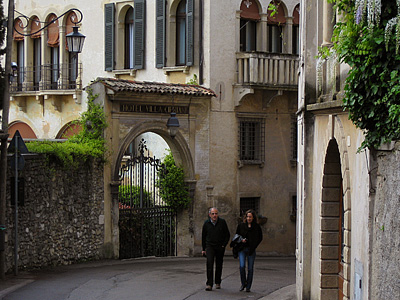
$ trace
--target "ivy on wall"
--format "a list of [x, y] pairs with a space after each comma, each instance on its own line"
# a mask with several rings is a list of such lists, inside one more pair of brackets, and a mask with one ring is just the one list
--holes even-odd
[[83, 129], [79, 133], [62, 143], [50, 141], [36, 141], [27, 143], [27, 147], [30, 152], [47, 154], [51, 157], [54, 158], [67, 168], [79, 167], [79, 163], [86, 161], [89, 157], [99, 158], [105, 161], [105, 156], [106, 150], [105, 141], [103, 136], [103, 132], [107, 125], [105, 114], [102, 106], [93, 102], [99, 95], [94, 95], [91, 89], [88, 89], [88, 108], [86, 112], [82, 113], [81, 118], [75, 122]]
[[375, 148], [388, 141], [400, 139], [400, 57], [399, 53], [400, 31], [400, 0], [327, 0], [333, 4], [339, 16], [335, 26], [332, 40], [334, 44], [332, 48], [323, 48], [320, 56], [337, 55], [340, 62], [348, 64], [350, 68], [345, 86], [344, 108], [349, 114], [349, 119], [359, 128], [365, 131], [365, 138], [359, 150], [366, 148]]

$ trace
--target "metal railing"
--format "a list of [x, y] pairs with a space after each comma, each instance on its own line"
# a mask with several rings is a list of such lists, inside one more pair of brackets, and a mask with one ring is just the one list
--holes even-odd
[[236, 53], [237, 65], [237, 84], [250, 85], [262, 85], [267, 87], [276, 88], [297, 89], [298, 79], [298, 70], [299, 64], [297, 55], [287, 54], [276, 54], [260, 52], [252, 52], [248, 53], [244, 52]]
[[63, 64], [55, 65], [51, 64], [38, 66], [19, 68], [16, 79], [11, 83], [10, 90], [12, 93], [47, 90], [82, 90], [82, 84], [81, 76], [82, 72], [82, 63], [77, 64]]

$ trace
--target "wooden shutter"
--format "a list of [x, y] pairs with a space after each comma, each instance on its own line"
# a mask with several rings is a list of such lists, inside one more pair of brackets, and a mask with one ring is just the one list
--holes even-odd
[[114, 35], [115, 13], [115, 8], [114, 3], [107, 3], [109, 4], [105, 4], [105, 38], [105, 70], [108, 71], [112, 71], [114, 68]]
[[135, 0], [134, 3], [134, 69], [144, 69], [144, 53], [145, 31], [145, 0]]
[[192, 66], [194, 61], [194, 8], [194, 0], [187, 0], [186, 15], [186, 24], [187, 28], [186, 33], [186, 65], [188, 66]]
[[156, 68], [163, 68], [165, 64], [165, 48], [166, 32], [165, 26], [166, 4], [166, 0], [156, 0]]

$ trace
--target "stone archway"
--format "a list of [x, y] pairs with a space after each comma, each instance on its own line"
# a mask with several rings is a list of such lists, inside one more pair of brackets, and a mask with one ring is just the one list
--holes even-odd
[[167, 130], [165, 123], [160, 121], [147, 121], [141, 123], [137, 126], [131, 129], [129, 133], [125, 137], [122, 142], [119, 148], [118, 155], [114, 166], [113, 173], [114, 180], [118, 180], [119, 167], [121, 163], [123, 155], [131, 142], [137, 137], [141, 134], [148, 132], [152, 132], [157, 134], [163, 138], [168, 144], [177, 163], [183, 166], [187, 180], [194, 180], [194, 173], [195, 173], [193, 160], [190, 151], [189, 147], [183, 135], [179, 131], [175, 138], [171, 138]]
[[350, 229], [350, 208], [349, 204], [350, 195], [347, 182], [348, 180], [347, 164], [342, 162], [339, 146], [336, 139], [332, 138], [329, 142], [326, 153], [323, 174], [321, 205], [320, 220], [321, 229], [320, 234], [320, 299], [329, 300], [335, 300], [350, 299]]

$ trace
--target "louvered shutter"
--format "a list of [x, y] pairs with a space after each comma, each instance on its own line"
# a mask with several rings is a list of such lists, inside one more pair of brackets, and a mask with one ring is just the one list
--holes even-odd
[[194, 0], [187, 0], [186, 15], [186, 24], [187, 28], [186, 35], [186, 65], [188, 66], [192, 66], [194, 62], [194, 9]]
[[134, 3], [134, 69], [144, 69], [144, 49], [145, 43], [144, 45], [145, 39], [145, 7], [146, 5], [145, 0], [135, 0]]
[[156, 68], [163, 68], [165, 64], [165, 36], [166, 32], [165, 27], [165, 17], [166, 11], [165, 13], [166, 5], [166, 0], [156, 0]]
[[105, 42], [105, 70], [108, 71], [112, 71], [114, 68], [114, 35], [115, 13], [115, 8], [114, 3], [108, 3], [110, 4], [105, 4], [105, 38], [104, 36]]

